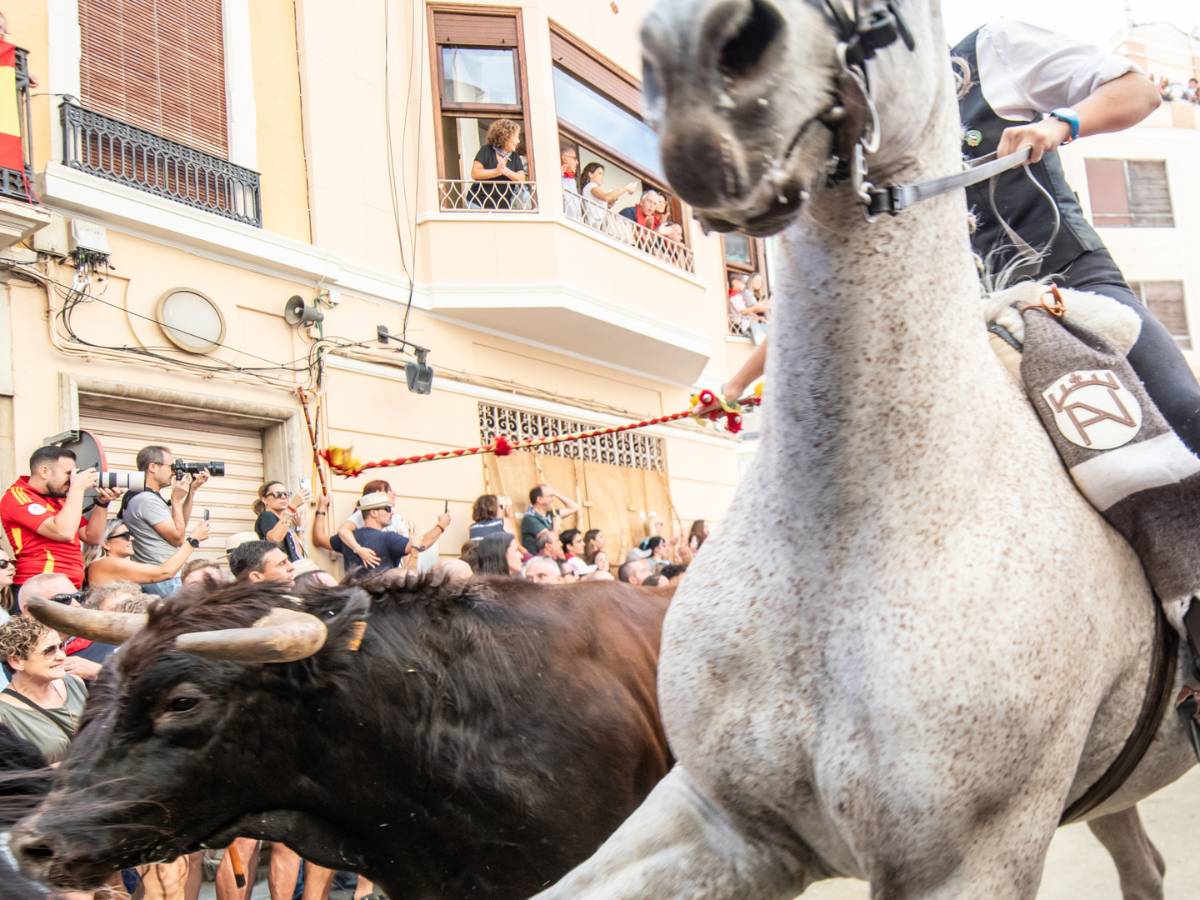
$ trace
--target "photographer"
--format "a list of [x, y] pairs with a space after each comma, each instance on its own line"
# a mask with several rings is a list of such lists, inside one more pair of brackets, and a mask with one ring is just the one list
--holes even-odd
[[16, 573], [13, 584], [15, 590], [35, 575], [46, 573], [64, 574], [77, 588], [82, 585], [84, 573], [81, 539], [90, 544], [99, 544], [104, 535], [108, 504], [120, 494], [116, 491], [98, 490], [96, 502], [86, 519], [82, 513], [85, 492], [97, 484], [97, 472], [93, 469], [77, 471], [75, 452], [56, 446], [45, 446], [34, 452], [29, 461], [30, 475], [19, 478], [0, 499], [0, 518], [9, 543], [16, 551]]
[[[132, 535], [134, 561], [151, 566], [160, 566], [172, 558], [188, 539], [187, 525], [196, 491], [209, 479], [209, 471], [205, 469], [194, 475], [183, 473], [177, 478], [174, 469], [174, 459], [169, 448], [152, 445], [141, 449], [135, 458], [138, 469], [145, 474], [145, 489], [125, 499], [121, 516]], [[180, 578], [176, 575], [163, 580], [142, 585], [144, 592], [160, 596], [169, 596], [180, 587]], [[163, 500], [160, 491], [170, 486], [170, 500]]]

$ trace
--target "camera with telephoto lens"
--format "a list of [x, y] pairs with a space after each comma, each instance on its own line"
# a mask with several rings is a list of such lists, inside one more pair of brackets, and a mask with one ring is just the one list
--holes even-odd
[[97, 488], [126, 490], [134, 492], [139, 492], [145, 490], [145, 472], [98, 471]]
[[172, 464], [175, 480], [180, 480], [186, 475], [196, 475], [207, 469], [211, 476], [221, 477], [225, 476], [225, 461], [197, 461], [189, 462], [179, 459], [175, 459]]

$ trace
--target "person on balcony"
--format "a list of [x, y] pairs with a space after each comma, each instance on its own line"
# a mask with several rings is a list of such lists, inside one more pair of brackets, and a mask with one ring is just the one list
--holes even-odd
[[604, 190], [603, 183], [605, 170], [602, 164], [592, 161], [585, 166], [580, 176], [580, 193], [584, 203], [584, 220], [586, 224], [603, 231], [611, 231], [605, 226], [609, 218], [607, 213], [620, 198], [627, 194], [632, 194], [637, 188], [637, 182], [630, 182], [620, 188], [608, 191]]
[[564, 214], [567, 218], [577, 222], [582, 220], [582, 204], [578, 179], [578, 152], [574, 145], [563, 143], [560, 148], [561, 177]]
[[472, 208], [493, 209], [512, 209], [517, 196], [518, 186], [528, 180], [524, 160], [515, 152], [520, 142], [520, 126], [509, 118], [497, 119], [489, 128], [485, 140], [485, 144], [477, 153], [472, 164], [471, 177], [474, 182], [468, 192], [468, 206]]

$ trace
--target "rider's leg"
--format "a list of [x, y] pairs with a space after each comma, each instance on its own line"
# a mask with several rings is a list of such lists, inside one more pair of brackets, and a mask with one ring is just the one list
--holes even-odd
[[1060, 280], [1067, 287], [1101, 294], [1116, 300], [1136, 312], [1141, 320], [1141, 332], [1138, 340], [1128, 355], [1129, 362], [1144, 384], [1148, 393], [1167, 421], [1193, 453], [1200, 455], [1200, 386], [1173, 337], [1131, 290], [1109, 253], [1102, 250], [1087, 253], [1071, 264]]

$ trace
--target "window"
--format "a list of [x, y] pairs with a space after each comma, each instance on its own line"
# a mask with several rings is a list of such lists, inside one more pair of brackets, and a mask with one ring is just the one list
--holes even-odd
[[1145, 281], [1129, 283], [1132, 289], [1183, 349], [1191, 349], [1191, 339], [1188, 324], [1184, 289], [1181, 281]]
[[155, 134], [224, 158], [228, 155], [228, 144], [222, 16], [222, 0], [78, 0], [81, 41], [80, 75], [83, 106]]
[[[688, 245], [682, 206], [666, 187], [657, 134], [642, 120], [640, 87], [636, 82], [599, 57], [579, 41], [552, 26], [550, 38], [553, 63], [552, 75], [561, 145], [574, 145], [579, 153], [579, 174], [592, 162], [605, 167], [600, 187], [607, 192], [633, 183], [634, 191], [620, 195], [608, 205], [584, 199], [564, 198], [565, 215], [672, 266], [694, 272], [694, 257]], [[654, 191], [666, 199], [666, 212], [652, 216], [654, 224], [647, 222], [636, 209], [644, 192]]]
[[[485, 209], [535, 209], [532, 156], [528, 139], [527, 92], [519, 11], [479, 10], [460, 8], [432, 9], [434, 81], [438, 88], [439, 116], [437, 135], [441, 206], [442, 210]], [[485, 182], [473, 190], [470, 174], [475, 155], [485, 146], [488, 128], [501, 117], [513, 120], [522, 127], [516, 152], [524, 161], [528, 179], [519, 190], [489, 188]]]
[[1099, 227], [1173, 228], [1175, 224], [1165, 162], [1110, 159], [1086, 159], [1086, 169], [1094, 224]]

